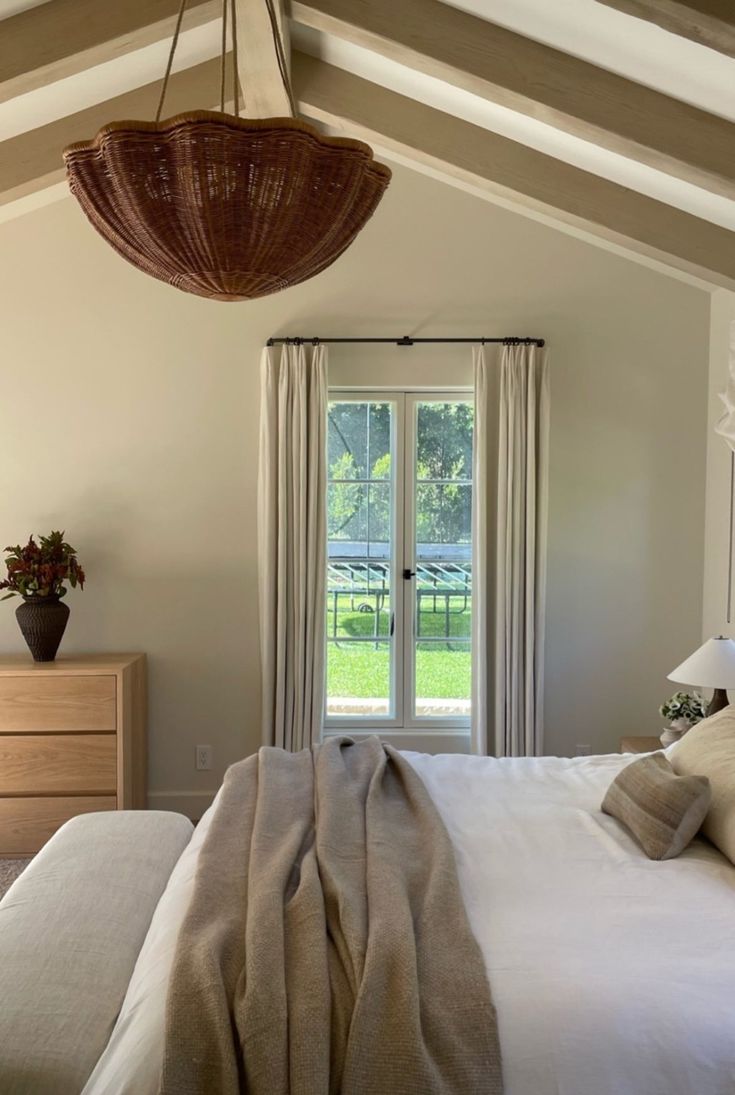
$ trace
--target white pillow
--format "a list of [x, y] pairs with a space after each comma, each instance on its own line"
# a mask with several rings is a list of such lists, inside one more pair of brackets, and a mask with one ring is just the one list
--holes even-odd
[[667, 753], [676, 774], [704, 776], [709, 779], [712, 793], [712, 801], [701, 831], [735, 864], [735, 706], [731, 705], [691, 728]]

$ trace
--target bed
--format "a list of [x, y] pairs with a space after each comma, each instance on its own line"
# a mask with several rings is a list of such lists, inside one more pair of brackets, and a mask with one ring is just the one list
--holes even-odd
[[[481, 950], [497, 1010], [505, 1095], [731, 1095], [735, 1088], [735, 868], [711, 844], [697, 839], [676, 860], [650, 862], [619, 823], [598, 809], [606, 788], [631, 756], [502, 759], [404, 753], [427, 788], [445, 824], [454, 849], [461, 890], [470, 924]], [[192, 894], [198, 857], [218, 804], [217, 799], [191, 836], [177, 831], [176, 840], [186, 844], [173, 866], [152, 912], [112, 1031], [83, 1087], [84, 1095], [157, 1095], [163, 1049], [165, 1000], [177, 935]], [[54, 854], [54, 840], [0, 903], [0, 951], [5, 919]], [[35, 1087], [10, 1082], [13, 1055], [22, 1052], [0, 1040], [0, 1090], [32, 1093]], [[158, 815], [149, 815], [149, 826], [154, 842]], [[7, 994], [0, 952], [0, 989]], [[147, 815], [127, 815], [142, 824]]]

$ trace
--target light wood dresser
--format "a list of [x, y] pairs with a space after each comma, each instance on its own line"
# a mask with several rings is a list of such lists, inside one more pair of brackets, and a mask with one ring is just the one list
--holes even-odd
[[0, 657], [0, 856], [20, 856], [34, 854], [66, 820], [83, 812], [146, 807], [146, 662], [143, 654], [60, 657], [51, 663], [34, 663], [29, 656]]

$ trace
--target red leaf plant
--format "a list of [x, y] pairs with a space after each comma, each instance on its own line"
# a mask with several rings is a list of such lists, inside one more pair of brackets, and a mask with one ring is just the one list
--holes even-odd
[[1, 600], [17, 595], [27, 598], [61, 598], [67, 594], [66, 581], [73, 588], [84, 588], [85, 574], [76, 557], [76, 550], [64, 540], [65, 532], [53, 531], [47, 536], [40, 536], [38, 544], [32, 535], [25, 546], [10, 546], [5, 549], [6, 557], [7, 578], [0, 582], [0, 588], [9, 590]]

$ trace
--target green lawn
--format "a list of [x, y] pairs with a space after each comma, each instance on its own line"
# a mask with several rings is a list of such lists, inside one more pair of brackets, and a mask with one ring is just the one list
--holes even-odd
[[[390, 668], [389, 643], [383, 640], [376, 649], [373, 643], [328, 643], [327, 687], [329, 696], [367, 699], [388, 697]], [[420, 698], [443, 699], [470, 699], [470, 652], [465, 645], [419, 643], [416, 654], [416, 696]], [[345, 638], [375, 635], [377, 621], [377, 634], [387, 641], [390, 627], [390, 609], [384, 606], [377, 616], [375, 611], [360, 612], [357, 606], [367, 604], [375, 610], [376, 599], [367, 595], [357, 596], [352, 610], [350, 596], [340, 595], [337, 616], [337, 637]], [[437, 611], [433, 612], [433, 598], [422, 598], [420, 636], [445, 636], [448, 628], [450, 638], [469, 639], [471, 629], [471, 615], [463, 597], [450, 597], [448, 619], [443, 599], [437, 599]], [[334, 619], [333, 598], [328, 599], [328, 636], [334, 636]]]
[[471, 691], [471, 654], [468, 648], [449, 650], [444, 646], [427, 648], [419, 643], [416, 655], [416, 694], [417, 698], [438, 699], [470, 699]]
[[[377, 650], [370, 644], [344, 646], [328, 643], [327, 695], [335, 697], [364, 698], [387, 698], [389, 694], [389, 651], [385, 643]], [[429, 649], [420, 645], [417, 651], [416, 679], [416, 694], [418, 698], [455, 699], [470, 699], [470, 653], [466, 650], [447, 650], [445, 646]]]
[[376, 651], [372, 645], [339, 646], [329, 642], [327, 654], [327, 696], [332, 697], [367, 698], [387, 698], [389, 694], [389, 652], [386, 644]]

